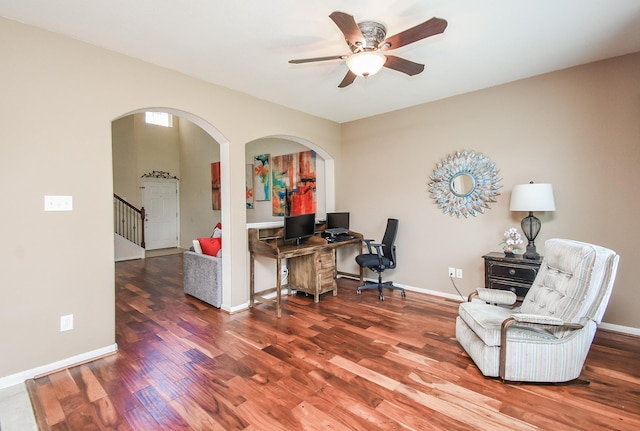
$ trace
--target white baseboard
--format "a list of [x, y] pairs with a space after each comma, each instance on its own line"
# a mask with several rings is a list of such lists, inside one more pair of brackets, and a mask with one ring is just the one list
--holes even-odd
[[[400, 284], [394, 282], [394, 285], [403, 288], [407, 291], [411, 291], [449, 299], [462, 302], [466, 302], [468, 298], [464, 298], [459, 295], [411, 286]], [[604, 329], [630, 335], [640, 336], [640, 328], [630, 327], [603, 322], [597, 327]], [[247, 310], [249, 306], [248, 302], [232, 308], [224, 305], [221, 308], [230, 313], [235, 313], [241, 311]], [[265, 297], [271, 299], [276, 297], [275, 292], [265, 296]], [[366, 281], [377, 282], [376, 279], [365, 278]], [[283, 289], [282, 295], [288, 294], [287, 289]], [[348, 279], [353, 277], [344, 277]]]
[[95, 350], [74, 356], [45, 365], [0, 378], [0, 389], [2, 389], [22, 383], [37, 376], [48, 374], [52, 372], [90, 361], [117, 351], [117, 344], [114, 344]]
[[[394, 285], [401, 287], [408, 291], [413, 291], [460, 301], [462, 302], [468, 300], [465, 298], [461, 298], [460, 295], [442, 292], [400, 284], [394, 282]], [[640, 336], [640, 328], [637, 328], [619, 325], [603, 322], [597, 327], [615, 332], [631, 335]], [[365, 279], [368, 281], [376, 283], [377, 279]]]
[[640, 328], [637, 328], [624, 326], [603, 322], [597, 327], [607, 330], [626, 334], [631, 335], [640, 336]]

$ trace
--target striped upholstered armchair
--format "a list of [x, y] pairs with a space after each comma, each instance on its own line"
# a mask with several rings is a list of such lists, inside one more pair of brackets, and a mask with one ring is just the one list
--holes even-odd
[[545, 244], [544, 258], [534, 283], [520, 305], [512, 307], [516, 302], [516, 296], [512, 292], [480, 288], [468, 301], [460, 305], [456, 325], [456, 338], [485, 376], [498, 377], [505, 381], [550, 382], [567, 382], [579, 377], [599, 323], [602, 319], [613, 288], [619, 257], [614, 251], [602, 247], [570, 240], [550, 239]]

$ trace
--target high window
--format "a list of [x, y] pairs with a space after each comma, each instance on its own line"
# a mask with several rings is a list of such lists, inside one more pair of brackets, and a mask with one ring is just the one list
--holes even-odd
[[164, 112], [145, 112], [145, 122], [149, 124], [159, 125], [165, 127], [172, 127], [172, 115]]

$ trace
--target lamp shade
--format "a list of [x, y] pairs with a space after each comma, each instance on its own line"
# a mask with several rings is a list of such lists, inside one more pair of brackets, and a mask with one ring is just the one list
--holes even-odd
[[552, 184], [534, 183], [529, 184], [514, 185], [511, 195], [510, 208], [511, 211], [556, 211]]
[[373, 75], [381, 69], [386, 61], [386, 57], [378, 51], [366, 51], [358, 53], [352, 55], [347, 58], [346, 63], [349, 69], [356, 75], [365, 77]]

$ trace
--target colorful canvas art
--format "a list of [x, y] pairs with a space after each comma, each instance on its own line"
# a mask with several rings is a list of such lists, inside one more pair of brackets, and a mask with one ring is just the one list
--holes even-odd
[[253, 169], [253, 164], [247, 164], [245, 172], [246, 192], [246, 209], [250, 209], [254, 208], [254, 197], [253, 182], [254, 178]]
[[253, 173], [254, 177], [253, 185], [254, 183], [254, 201], [267, 201], [271, 199], [270, 178], [271, 180], [270, 163], [270, 154], [262, 154], [254, 157]]
[[212, 210], [221, 210], [221, 187], [220, 166], [220, 162], [211, 163], [211, 178], [212, 200]]
[[303, 152], [272, 157], [272, 215], [277, 216], [283, 216], [316, 213], [316, 153], [310, 150]]

